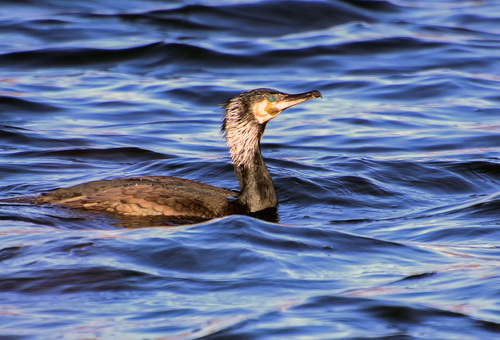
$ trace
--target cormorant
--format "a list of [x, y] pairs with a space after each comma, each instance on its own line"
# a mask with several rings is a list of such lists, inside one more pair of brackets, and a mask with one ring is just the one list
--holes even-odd
[[224, 106], [224, 116], [222, 122], [222, 132], [226, 138], [234, 168], [240, 184], [240, 193], [195, 181], [175, 177], [157, 176], [134, 177], [95, 181], [56, 190], [27, 199], [19, 198], [3, 200], [13, 202], [27, 202], [40, 205], [48, 204], [88, 210], [113, 213], [126, 216], [165, 216], [183, 219], [209, 219], [234, 214], [250, 214], [270, 208], [276, 208], [278, 203], [276, 192], [269, 172], [262, 157], [260, 144], [267, 122], [289, 107], [322, 96], [318, 90], [299, 94], [288, 94], [270, 89], [261, 88], [244, 92], [229, 100]]

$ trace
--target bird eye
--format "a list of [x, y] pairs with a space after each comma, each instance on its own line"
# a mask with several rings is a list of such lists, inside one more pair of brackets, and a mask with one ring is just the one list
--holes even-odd
[[276, 100], [274, 96], [269, 96], [268, 99], [268, 101], [272, 103], [276, 101], [274, 100]]

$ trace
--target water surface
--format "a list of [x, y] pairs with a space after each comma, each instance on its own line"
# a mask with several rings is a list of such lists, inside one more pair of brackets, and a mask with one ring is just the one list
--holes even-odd
[[279, 195], [278, 224], [244, 216], [231, 216], [193, 225], [167, 225], [151, 221], [125, 221], [109, 216], [59, 208], [0, 204], [0, 334], [7, 339], [162, 339], [369, 339], [492, 339], [500, 335], [500, 157], [500, 73], [500, 6], [488, 1], [217, 1], [114, 1], [6, 0], [0, 10], [0, 194], [1, 198], [31, 195], [88, 181], [140, 175], [174, 175], [232, 189], [239, 188], [220, 132], [221, 103], [243, 90], [266, 86], [290, 93], [319, 89], [324, 97], [290, 109], [268, 124], [262, 150]]

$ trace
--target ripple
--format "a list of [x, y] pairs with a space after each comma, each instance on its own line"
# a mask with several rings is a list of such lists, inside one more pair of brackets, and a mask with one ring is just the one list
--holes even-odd
[[9, 201], [0, 202], [0, 293], [2, 301], [2, 333], [5, 337], [88, 338], [331, 338], [494, 338], [498, 331], [498, 249], [499, 227], [498, 89], [498, 5], [474, 2], [344, 1], [223, 1], [219, 2], [97, 1], [6, 0], [0, 18], [0, 145], [0, 197], [20, 197], [93, 180], [142, 175], [179, 176], [230, 189], [239, 188], [220, 130], [221, 103], [247, 88], [272, 87], [289, 93], [320, 89], [324, 99], [294, 107], [268, 124], [261, 148], [278, 193], [280, 206], [274, 216], [232, 216], [204, 222], [157, 219], [126, 219], [51, 206], [36, 206]]
[[64, 109], [46, 103], [42, 103], [26, 99], [8, 96], [0, 96], [0, 109], [4, 112], [14, 113], [27, 112], [35, 112], [44, 113], [51, 112], [49, 113], [58, 112]]

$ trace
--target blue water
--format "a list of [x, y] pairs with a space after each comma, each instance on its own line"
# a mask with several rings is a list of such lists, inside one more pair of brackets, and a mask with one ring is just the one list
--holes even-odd
[[173, 175], [232, 189], [239, 188], [220, 132], [221, 104], [239, 92], [262, 86], [292, 93], [319, 89], [324, 97], [291, 108], [268, 124], [262, 150], [279, 195], [279, 224], [244, 216], [231, 216], [193, 225], [163, 225], [157, 221], [131, 220], [47, 206], [0, 204], [0, 338], [5, 339], [464, 339], [500, 339], [500, 3], [483, 1], [217, 1], [121, 1], [3, 0], [0, 10], [0, 198], [32, 195], [88, 181], [138, 175]]

